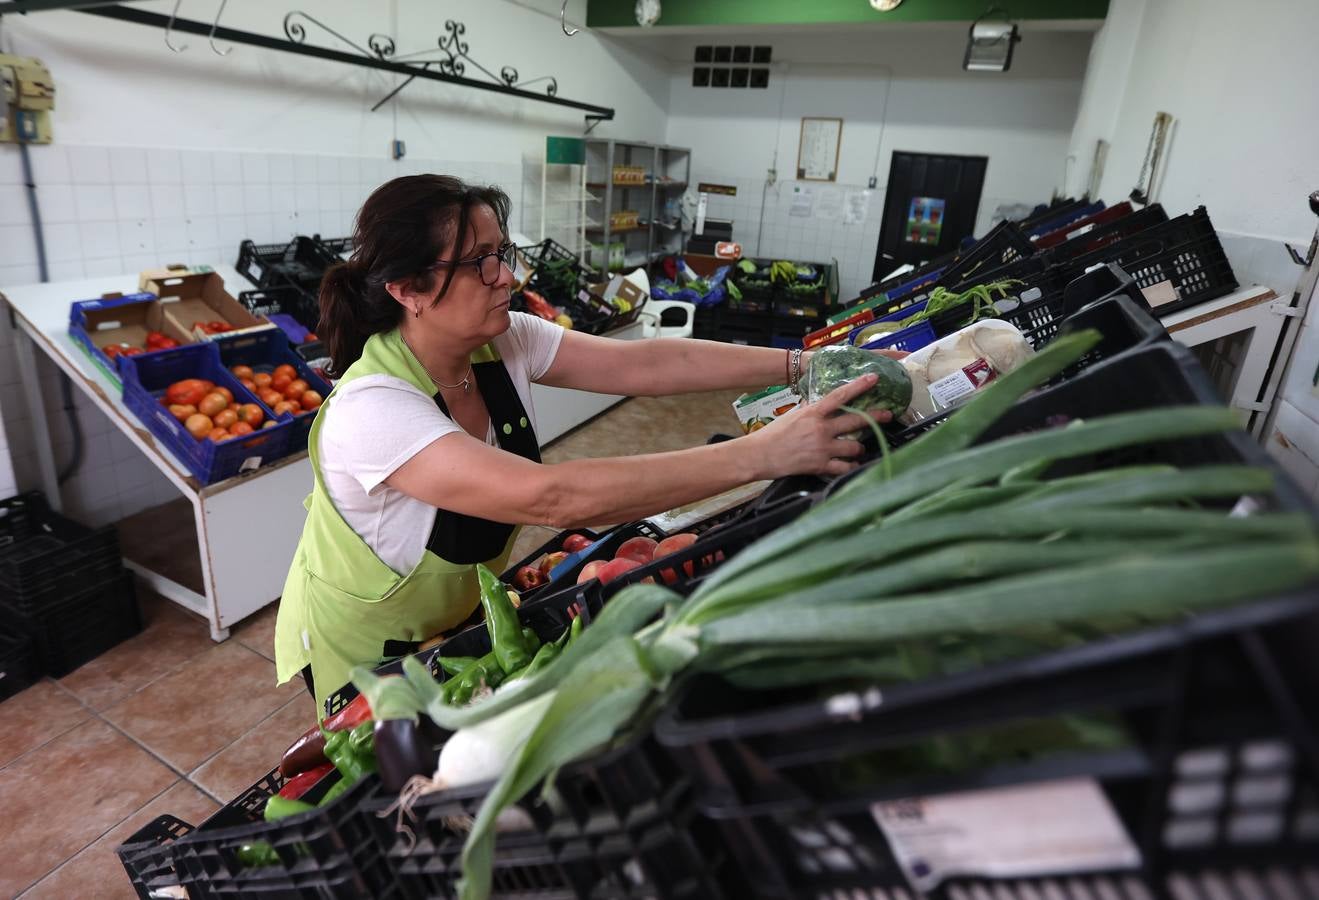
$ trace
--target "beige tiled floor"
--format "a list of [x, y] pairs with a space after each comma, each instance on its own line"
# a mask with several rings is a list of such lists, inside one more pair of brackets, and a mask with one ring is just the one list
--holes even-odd
[[[135, 897], [114, 851], [132, 833], [164, 812], [197, 824], [275, 766], [281, 753], [315, 719], [312, 702], [299, 682], [276, 687], [273, 654], [275, 603], [239, 625], [228, 642], [212, 644], [203, 621], [157, 596], [140, 594], [146, 626], [143, 632], [60, 680], [45, 679], [0, 705], [5, 725], [0, 735], [0, 898]], [[714, 432], [734, 433], [737, 424], [730, 407], [734, 392], [626, 401], [546, 449], [545, 461], [663, 451], [701, 444]], [[154, 552], [165, 558], [177, 552], [158, 539], [167, 511], [126, 523], [120, 534], [137, 558]], [[514, 559], [545, 542], [553, 532], [528, 527], [519, 538]], [[170, 574], [186, 584], [197, 560], [173, 559]]]

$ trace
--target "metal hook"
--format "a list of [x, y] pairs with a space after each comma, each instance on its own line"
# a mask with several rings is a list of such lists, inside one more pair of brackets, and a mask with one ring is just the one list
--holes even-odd
[[565, 35], [570, 37], [578, 33], [581, 30], [576, 28], [569, 30], [566, 24], [566, 9], [568, 0], [563, 0], [561, 7], [561, 27]]
[[166, 45], [172, 52], [179, 53], [187, 49], [186, 43], [175, 47], [171, 39], [173, 26], [176, 19], [181, 4], [181, 0], [176, 0], [175, 4], [165, 28], [165, 34], [164, 38]]
[[208, 41], [213, 52], [220, 56], [227, 56], [233, 49], [232, 45], [223, 51], [217, 47], [214, 40], [215, 33], [218, 28], [220, 20], [227, 4], [227, 0], [221, 0], [220, 5], [208, 37]]

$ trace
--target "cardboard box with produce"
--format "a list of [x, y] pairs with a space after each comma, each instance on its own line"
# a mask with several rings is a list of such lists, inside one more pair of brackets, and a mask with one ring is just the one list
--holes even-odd
[[166, 318], [163, 304], [151, 293], [128, 294], [108, 293], [97, 299], [73, 302], [70, 309], [69, 332], [71, 337], [112, 382], [121, 385], [118, 358], [171, 349], [193, 342], [193, 338]]
[[771, 386], [757, 392], [743, 394], [734, 401], [733, 407], [744, 434], [756, 431], [800, 405], [802, 398], [788, 386]]
[[169, 266], [161, 269], [143, 271], [139, 278], [139, 289], [156, 294], [164, 306], [166, 317], [179, 329], [200, 341], [208, 340], [214, 335], [272, 326], [266, 318], [255, 316], [226, 291], [222, 277], [208, 267]]

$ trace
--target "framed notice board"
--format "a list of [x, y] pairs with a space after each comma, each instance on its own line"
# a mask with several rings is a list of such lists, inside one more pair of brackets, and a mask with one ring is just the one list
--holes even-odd
[[797, 167], [797, 180], [836, 182], [843, 118], [802, 117]]

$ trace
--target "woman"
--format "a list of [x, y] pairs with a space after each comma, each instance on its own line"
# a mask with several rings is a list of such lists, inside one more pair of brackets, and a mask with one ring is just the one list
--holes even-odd
[[727, 389], [754, 389], [798, 377], [803, 353], [692, 340], [619, 341], [581, 334], [509, 309], [514, 253], [505, 233], [510, 201], [498, 188], [470, 187], [451, 177], [425, 175], [397, 178], [374, 191], [358, 214], [352, 259], [326, 273], [322, 286], [320, 328], [341, 379], [320, 410], [308, 439], [315, 480], [303, 533], [284, 590], [275, 631], [279, 682], [302, 672], [322, 714], [324, 699], [346, 682], [352, 666], [396, 656], [466, 620], [479, 603], [475, 563], [503, 571], [519, 524], [562, 528], [638, 519], [754, 481], [802, 473], [837, 475], [852, 469], [861, 444], [838, 436], [862, 427], [861, 417], [837, 411], [873, 384], [873, 376], [853, 383], [745, 438], [674, 452], [541, 465], [529, 384], [638, 396]]

